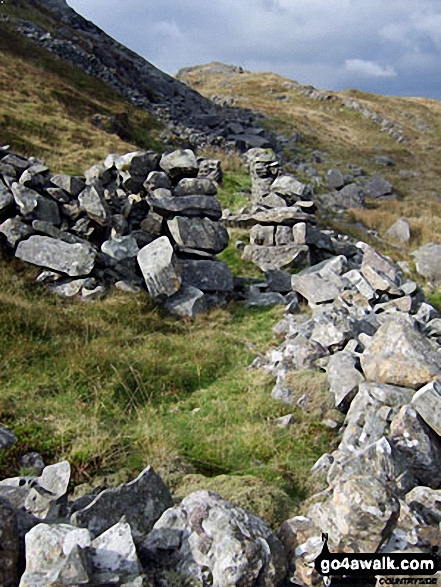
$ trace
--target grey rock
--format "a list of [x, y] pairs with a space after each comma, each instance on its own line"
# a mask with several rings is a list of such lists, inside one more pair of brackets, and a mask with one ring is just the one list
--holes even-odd
[[85, 182], [84, 178], [77, 176], [72, 176], [64, 174], [59, 174], [51, 177], [50, 181], [54, 185], [62, 189], [73, 197], [77, 197], [85, 188]]
[[365, 204], [365, 194], [362, 187], [354, 182], [343, 187], [341, 190], [333, 192], [327, 196], [327, 200], [329, 199], [338, 206], [345, 209], [358, 208], [363, 208]]
[[94, 185], [89, 185], [79, 194], [78, 199], [80, 205], [80, 209], [84, 211], [94, 221], [103, 226], [107, 224], [109, 216], [109, 212], [107, 204], [102, 196]]
[[284, 297], [280, 293], [274, 292], [262, 292], [257, 288], [251, 287], [249, 295], [246, 304], [247, 307], [262, 306], [285, 305], [285, 301]]
[[409, 507], [421, 517], [428, 524], [439, 524], [441, 521], [441, 490], [435, 490], [428, 487], [419, 486], [414, 488], [406, 495], [405, 500]]
[[169, 491], [160, 477], [155, 473], [151, 467], [147, 467], [136, 479], [127, 484], [123, 484], [114, 489], [107, 489], [102, 492], [85, 508], [74, 513], [71, 517], [71, 523], [79, 527], [87, 528], [93, 538], [98, 536], [119, 522], [123, 515], [131, 528], [134, 541], [138, 544], [148, 533], [164, 511], [174, 504]]
[[81, 290], [87, 279], [75, 279], [67, 281], [60, 282], [56, 282], [50, 288], [52, 292], [62, 297], [70, 298], [78, 294]]
[[361, 272], [363, 276], [373, 288], [375, 292], [379, 295], [383, 293], [388, 293], [389, 295], [400, 296], [401, 292], [398, 286], [385, 274], [380, 271], [375, 270], [374, 268], [368, 265], [364, 264], [362, 267]]
[[415, 259], [415, 264], [417, 272], [428, 280], [437, 283], [441, 281], [441, 244], [432, 243], [428, 243], [411, 254]]
[[387, 320], [382, 324], [361, 356], [361, 365], [367, 380], [417, 389], [441, 374], [439, 366], [439, 357], [426, 338], [416, 328], [413, 321], [403, 314], [398, 313], [387, 315]]
[[8, 429], [2, 426], [0, 426], [0, 450], [6, 450], [10, 448], [10, 447], [14, 445], [17, 439], [14, 433]]
[[103, 242], [101, 246], [101, 250], [108, 255], [116, 260], [120, 260], [137, 256], [139, 252], [139, 248], [135, 239], [130, 235], [128, 236], [116, 237]]
[[349, 340], [353, 339], [361, 328], [361, 324], [355, 321], [345, 309], [333, 307], [329, 308], [325, 306], [321, 307], [319, 305], [314, 312], [313, 318], [310, 331], [310, 338], [321, 344], [325, 348], [327, 348], [334, 352], [343, 348]]
[[165, 309], [170, 313], [180, 317], [186, 317], [193, 319], [199, 314], [207, 312], [207, 305], [204, 293], [200, 290], [189, 285], [182, 284], [178, 292], [174, 294], [165, 301]]
[[15, 587], [18, 583], [19, 578], [20, 554], [20, 544], [17, 514], [14, 508], [6, 502], [0, 499], [0, 534], [1, 538], [0, 561], [0, 584], [4, 587]]
[[[257, 224], [251, 228], [250, 233], [250, 245], [269, 246], [275, 246], [275, 226], [265, 226]], [[287, 226], [288, 230], [291, 229]]]
[[106, 288], [102, 284], [92, 288], [83, 286], [81, 292], [81, 297], [82, 301], [90, 301], [104, 298], [107, 292]]
[[416, 392], [412, 399], [412, 405], [425, 422], [441, 437], [441, 384], [437, 379], [429, 383]]
[[438, 489], [441, 482], [441, 472], [438, 464], [441, 458], [441, 440], [421, 419], [412, 405], [405, 405], [395, 417], [390, 425], [390, 437], [399, 456], [405, 462], [403, 469], [409, 471], [419, 483]]
[[68, 204], [72, 201], [70, 196], [66, 191], [61, 188], [55, 187], [50, 187], [45, 190], [48, 195], [53, 199], [59, 203], [64, 204]]
[[287, 205], [285, 199], [278, 195], [274, 193], [270, 193], [262, 198], [261, 199], [259, 203], [261, 205], [268, 208], [273, 208], [286, 207]]
[[357, 367], [357, 358], [352, 354], [344, 351], [340, 351], [331, 356], [326, 368], [326, 372], [330, 390], [335, 395], [335, 404], [338, 409], [342, 411], [347, 411], [358, 390], [359, 385], [364, 381], [364, 377]]
[[293, 275], [291, 281], [292, 289], [308, 301], [309, 305], [313, 307], [319, 304], [327, 302], [331, 302], [337, 298], [341, 290], [333, 283], [323, 278], [317, 273], [310, 273], [312, 274], [300, 275]]
[[280, 293], [285, 294], [291, 291], [291, 274], [280, 270], [270, 270], [265, 272], [269, 290]]
[[163, 190], [159, 189], [154, 191], [152, 194], [147, 196], [147, 201], [157, 213], [163, 216], [168, 217], [178, 214], [190, 217], [205, 216], [214, 220], [220, 219], [222, 215], [221, 207], [218, 201], [211, 196], [199, 195], [195, 195], [176, 197], [170, 195]]
[[204, 584], [208, 581], [215, 587], [226, 587], [238, 585], [260, 585], [267, 587], [274, 587], [281, 585], [286, 575], [286, 560], [282, 545], [266, 524], [254, 515], [226, 501], [216, 494], [208, 491], [198, 491], [186, 497], [180, 505], [165, 512], [145, 541], [141, 546], [141, 550], [148, 559], [153, 559], [165, 568], [170, 567], [185, 577], [194, 579], [199, 584]]
[[381, 199], [390, 195], [393, 190], [393, 186], [388, 181], [383, 178], [379, 176], [375, 176], [364, 184], [364, 189], [367, 197]]
[[40, 189], [47, 185], [49, 178], [49, 168], [42, 164], [38, 163], [34, 163], [29, 167], [21, 174], [19, 179], [19, 183], [35, 189]]
[[7, 210], [13, 206], [14, 202], [14, 198], [12, 194], [8, 188], [6, 188], [0, 181], [0, 212], [6, 211]]
[[308, 246], [291, 244], [283, 246], [270, 246], [248, 245], [244, 248], [242, 258], [255, 264], [263, 271], [282, 269], [293, 267], [300, 266], [307, 261], [309, 251]]
[[303, 334], [299, 334], [295, 339], [287, 344], [283, 352], [283, 362], [286, 367], [293, 368], [297, 370], [302, 370], [314, 368], [317, 360], [327, 355], [328, 352], [321, 344], [314, 340], [306, 338]]
[[25, 239], [34, 233], [33, 228], [23, 222], [17, 217], [15, 218], [10, 218], [4, 221], [0, 226], [0, 232], [5, 236], [8, 243], [13, 247], [14, 247], [21, 241]]
[[340, 170], [336, 169], [329, 169], [326, 175], [326, 180], [327, 186], [331, 189], [338, 189], [342, 188], [345, 184], [345, 180], [343, 175]]
[[420, 324], [425, 325], [435, 318], [439, 318], [439, 312], [431, 305], [424, 301], [420, 306], [417, 312], [414, 317]]
[[149, 173], [155, 170], [158, 166], [159, 158], [158, 154], [152, 151], [137, 151], [129, 153], [117, 158], [115, 161], [115, 166], [118, 171], [127, 170], [131, 176], [143, 177], [145, 180]]
[[163, 217], [150, 210], [147, 215], [140, 224], [141, 229], [149, 235], [153, 237], [157, 237], [161, 236], [162, 231]]
[[[281, 246], [288, 245], [294, 243], [293, 229], [291, 227], [282, 225], [276, 228], [275, 237], [275, 246]], [[304, 244], [302, 243], [295, 243], [298, 244]], [[268, 226], [264, 228], [269, 228]]]
[[[124, 574], [137, 574], [141, 572], [141, 566], [138, 558], [135, 544], [131, 534], [133, 519], [130, 524], [126, 522], [118, 522], [93, 540], [91, 544], [92, 557], [92, 563], [95, 571], [104, 572], [108, 571], [119, 575]], [[140, 504], [140, 511], [143, 506]]]
[[164, 154], [162, 156], [159, 164], [162, 170], [166, 172], [172, 180], [176, 182], [185, 177], [197, 177], [199, 166], [196, 158], [193, 152], [189, 149], [184, 150], [177, 150], [170, 153]]
[[353, 548], [355, 552], [375, 553], [385, 540], [390, 536], [393, 526], [399, 515], [399, 504], [398, 500], [381, 481], [371, 476], [356, 475], [345, 481], [338, 481], [330, 498], [324, 502], [312, 506], [308, 512], [308, 517], [324, 532], [328, 533], [332, 540], [332, 547], [344, 552], [349, 547]]
[[190, 285], [204, 292], [231, 292], [234, 288], [233, 277], [230, 270], [226, 264], [221, 261], [185, 259], [181, 260], [182, 272], [182, 279], [183, 283]]
[[200, 195], [204, 195], [215, 196], [217, 192], [217, 188], [213, 181], [209, 179], [205, 178], [182, 178], [174, 189], [174, 195], [177, 196]]
[[293, 175], [285, 174], [277, 177], [271, 185], [271, 192], [282, 197], [289, 203], [304, 194], [306, 186], [295, 178]]
[[13, 182], [11, 189], [16, 203], [22, 215], [28, 217], [49, 222], [56, 225], [60, 225], [60, 218], [59, 209], [57, 203], [53, 200], [42, 196], [35, 191], [31, 189]]
[[172, 246], [168, 238], [165, 236], [155, 240], [141, 249], [138, 254], [137, 259], [150, 294], [153, 298], [165, 298], [174, 294], [179, 290], [181, 283], [181, 270]]
[[361, 272], [355, 269], [354, 269], [344, 274], [343, 277], [348, 280], [353, 287], [365, 298], [369, 301], [375, 300], [377, 298], [377, 294], [374, 289], [371, 285], [365, 278]]
[[92, 566], [88, 550], [84, 549], [77, 545], [75, 545], [61, 562], [47, 574], [45, 579], [51, 584], [68, 585], [79, 585], [89, 584], [91, 580], [92, 570]]
[[372, 247], [364, 244], [363, 251], [363, 256], [361, 268], [362, 273], [368, 267], [380, 275], [384, 275], [392, 282], [399, 287], [403, 281], [401, 269], [387, 257], [381, 254]]
[[278, 427], [286, 429], [286, 428], [290, 428], [295, 421], [295, 418], [293, 414], [288, 414], [286, 415], [275, 419], [274, 422]]
[[87, 275], [93, 270], [95, 259], [95, 253], [91, 246], [80, 244], [71, 244], [45, 236], [39, 236], [35, 235], [19, 243], [15, 255], [22, 260], [57, 271], [68, 274], [73, 277]]
[[167, 223], [170, 233], [176, 243], [180, 246], [198, 249], [212, 253], [220, 253], [228, 246], [229, 236], [227, 231], [220, 222], [216, 222], [207, 218], [194, 218], [190, 219], [185, 217], [177, 216], [172, 219], [168, 220]]
[[250, 171], [251, 178], [252, 200], [257, 203], [263, 197], [269, 194], [271, 185], [278, 174], [280, 167], [275, 155], [271, 149], [255, 148], [251, 148], [245, 155]]
[[51, 577], [57, 576], [69, 555], [76, 547], [87, 548], [91, 543], [89, 532], [85, 529], [76, 528], [67, 524], [39, 524], [26, 533], [26, 570], [20, 581], [20, 587], [43, 587], [52, 584]]
[[148, 192], [152, 192], [156, 189], [162, 188], [163, 189], [170, 189], [171, 185], [170, 181], [166, 173], [157, 171], [153, 171], [149, 173], [143, 185]]
[[385, 236], [390, 239], [398, 242], [403, 244], [409, 241], [411, 236], [410, 231], [410, 226], [408, 221], [404, 218], [400, 218], [386, 231]]
[[210, 179], [218, 185], [221, 185], [223, 180], [223, 174], [220, 160], [212, 159], [203, 159], [199, 161], [199, 166], [198, 177]]
[[316, 223], [316, 219], [314, 215], [305, 213], [299, 210], [299, 208], [295, 206], [287, 206], [289, 207], [274, 208], [263, 211], [257, 212], [252, 216], [255, 222], [254, 223], [264, 224], [281, 225], [292, 226], [300, 222], [307, 222], [315, 224]]

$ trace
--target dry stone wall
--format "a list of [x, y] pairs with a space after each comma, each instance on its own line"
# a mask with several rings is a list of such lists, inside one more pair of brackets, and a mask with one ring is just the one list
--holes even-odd
[[233, 278], [226, 264], [216, 259], [216, 254], [227, 248], [229, 236], [221, 221], [221, 207], [216, 198], [217, 182], [223, 178], [220, 163], [213, 160], [198, 160], [192, 150], [180, 150], [160, 155], [153, 152], [135, 152], [124, 155], [109, 155], [104, 162], [87, 169], [83, 177], [52, 175], [47, 167], [35, 160], [23, 158], [4, 149], [0, 153], [0, 232], [3, 242], [18, 258], [45, 269], [38, 279], [48, 284], [53, 293], [69, 298], [78, 294], [84, 299], [102, 297], [113, 287], [134, 292], [146, 287], [152, 297], [164, 303], [169, 310], [176, 315], [193, 317], [213, 305], [223, 304], [234, 291]]

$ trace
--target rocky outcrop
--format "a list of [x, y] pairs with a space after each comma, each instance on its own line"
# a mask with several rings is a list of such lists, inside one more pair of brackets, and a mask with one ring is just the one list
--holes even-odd
[[[51, 174], [48, 168], [31, 159], [21, 157], [2, 149], [0, 153], [0, 193], [3, 204], [0, 229], [4, 244], [17, 258], [45, 269], [38, 280], [46, 282], [54, 293], [66, 297], [81, 295], [83, 299], [93, 299], [101, 297], [114, 286], [122, 290], [136, 292], [145, 287], [153, 298], [165, 303], [169, 311], [179, 316], [194, 317], [214, 304], [223, 304], [234, 289], [233, 278], [227, 266], [214, 257], [228, 246], [229, 236], [221, 221], [221, 208], [216, 198], [217, 186], [209, 176], [222, 177], [220, 163], [213, 160], [198, 160], [192, 150], [179, 150], [159, 155], [153, 152], [135, 152], [122, 155], [110, 154], [105, 161], [86, 170], [84, 177]], [[200, 165], [204, 168], [203, 177], [198, 177]]]

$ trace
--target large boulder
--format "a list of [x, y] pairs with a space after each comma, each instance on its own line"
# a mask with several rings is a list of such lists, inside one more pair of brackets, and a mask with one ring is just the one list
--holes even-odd
[[64, 273], [70, 276], [82, 276], [90, 274], [94, 266], [96, 253], [89, 244], [71, 244], [49, 237], [35, 235], [19, 243], [15, 255], [22, 260], [33, 264]]
[[181, 269], [169, 239], [165, 235], [155, 240], [141, 249], [137, 255], [137, 259], [150, 295], [155, 298], [165, 298], [171, 296], [179, 290], [181, 283]]
[[368, 346], [361, 355], [361, 365], [366, 378], [368, 380], [417, 389], [441, 374], [439, 363], [439, 356], [430, 343], [416, 327], [414, 322], [405, 314], [390, 314], [385, 322], [380, 327], [371, 340]]
[[192, 578], [200, 586], [209, 584], [215, 587], [251, 586], [276, 587], [284, 581], [287, 569], [285, 556], [282, 545], [270, 529], [260, 518], [222, 499], [218, 494], [208, 491], [198, 491], [186, 497], [179, 505], [165, 512], [141, 546], [141, 557], [178, 573], [182, 578], [182, 584]]
[[441, 383], [436, 380], [429, 383], [417, 392], [412, 399], [412, 405], [425, 422], [435, 431], [438, 436], [441, 436]]

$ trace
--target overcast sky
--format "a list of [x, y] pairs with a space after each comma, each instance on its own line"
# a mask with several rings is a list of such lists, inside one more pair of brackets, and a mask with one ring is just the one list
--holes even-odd
[[213, 0], [74, 0], [67, 0], [71, 7], [119, 41], [147, 59], [156, 66], [173, 75], [182, 67], [218, 61], [241, 66], [250, 71], [271, 71], [303, 83], [330, 90], [353, 88], [384, 94], [431, 97], [441, 99], [441, 0]]

